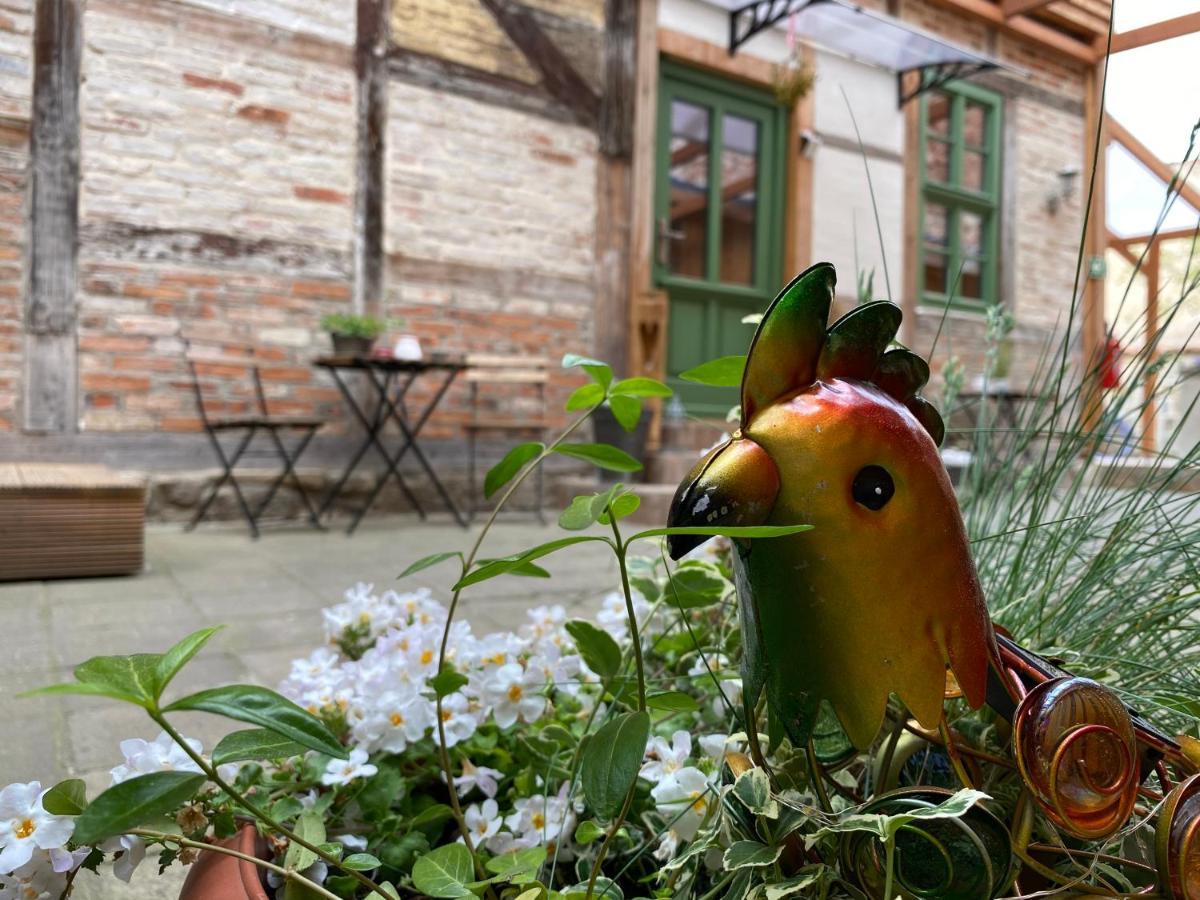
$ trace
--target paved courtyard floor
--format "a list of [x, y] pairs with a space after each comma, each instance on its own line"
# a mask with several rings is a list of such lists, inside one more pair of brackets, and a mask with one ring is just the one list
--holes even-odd
[[[244, 681], [274, 686], [286, 675], [291, 659], [310, 653], [322, 640], [321, 609], [340, 601], [344, 591], [358, 581], [374, 583], [378, 589], [426, 586], [446, 602], [454, 566], [449, 562], [397, 583], [396, 576], [412, 561], [438, 551], [468, 549], [478, 530], [463, 531], [448, 520], [390, 517], [365, 521], [353, 538], [340, 531], [269, 530], [256, 542], [234, 527], [210, 526], [186, 535], [178, 526], [150, 526], [147, 535], [145, 572], [133, 577], [0, 584], [0, 625], [4, 652], [0, 654], [0, 721], [6, 722], [8, 737], [0, 757], [0, 784], [38, 779], [46, 786], [67, 777], [84, 777], [92, 797], [109, 784], [109, 770], [121, 761], [119, 741], [132, 737], [154, 738], [157, 729], [140, 710], [108, 700], [80, 697], [18, 698], [23, 690], [70, 679], [72, 666], [94, 655], [161, 651], [189, 632], [212, 623], [227, 625], [171, 686], [178, 691]], [[597, 609], [602, 595], [620, 586], [615, 561], [603, 545], [583, 544], [542, 560], [552, 579], [499, 578], [464, 592], [459, 609], [478, 634], [519, 626], [529, 607], [553, 601], [582, 614]], [[174, 897], [175, 880], [153, 879], [149, 859], [129, 889], [110, 876], [81, 878], [76, 898]], [[564, 535], [560, 528], [521, 521], [501, 521], [487, 538], [482, 555], [503, 556]], [[209, 749], [226, 732], [242, 726], [203, 714], [180, 714], [177, 725]]]

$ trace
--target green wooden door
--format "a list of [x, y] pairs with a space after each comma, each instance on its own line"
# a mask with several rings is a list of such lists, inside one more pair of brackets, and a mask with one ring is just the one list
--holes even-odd
[[741, 322], [746, 315], [763, 311], [781, 284], [782, 222], [785, 185], [783, 144], [786, 114], [769, 94], [663, 61], [660, 83], [655, 216], [654, 272], [657, 283], [668, 292], [667, 377], [693, 416], [723, 416], [737, 400], [735, 390], [702, 387], [678, 380], [678, 374], [715, 357], [746, 353], [754, 327]]

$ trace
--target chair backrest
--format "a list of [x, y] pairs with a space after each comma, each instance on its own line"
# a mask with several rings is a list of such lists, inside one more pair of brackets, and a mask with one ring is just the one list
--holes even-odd
[[[535, 356], [486, 354], [468, 354], [465, 359], [468, 368], [460, 376], [470, 385], [472, 419], [478, 419], [481, 412], [481, 389], [496, 386], [506, 386], [510, 388], [504, 398], [517, 407], [523, 386], [532, 389], [535, 411], [527, 408], [523, 412], [534, 412], [539, 416], [544, 416], [546, 411], [546, 386], [549, 380], [552, 363], [548, 358]], [[495, 396], [493, 401], [499, 401], [501, 397]]]
[[[183, 336], [184, 354], [199, 415], [206, 425], [210, 423], [209, 409], [205, 401], [205, 384], [233, 385], [236, 392], [248, 380], [252, 383], [257, 414], [265, 417], [268, 413], [266, 398], [254, 346], [248, 343], [224, 340], [219, 342]], [[232, 405], [226, 397], [225, 407]]]

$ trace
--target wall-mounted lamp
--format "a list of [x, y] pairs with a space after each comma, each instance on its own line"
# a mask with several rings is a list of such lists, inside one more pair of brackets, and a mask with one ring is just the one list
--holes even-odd
[[1052, 215], [1057, 213], [1060, 205], [1073, 197], [1075, 193], [1077, 180], [1080, 173], [1079, 167], [1075, 165], [1067, 165], [1057, 172], [1055, 185], [1046, 198], [1047, 209]]

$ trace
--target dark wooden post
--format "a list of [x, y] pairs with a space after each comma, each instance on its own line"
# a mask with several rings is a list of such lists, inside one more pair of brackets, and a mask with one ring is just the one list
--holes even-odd
[[628, 332], [630, 317], [630, 239], [632, 196], [632, 157], [636, 84], [637, 0], [606, 0], [604, 89], [599, 108], [598, 127], [600, 156], [597, 174], [597, 296], [595, 326], [595, 352], [621, 375], [628, 374]]
[[387, 117], [387, 47], [389, 35], [389, 0], [357, 0], [356, 40], [354, 58], [357, 89], [357, 111], [356, 190], [354, 216], [354, 272], [353, 305], [356, 312], [378, 315], [384, 311], [384, 273], [383, 252], [384, 214], [384, 165]]
[[23, 423], [26, 430], [41, 432], [69, 432], [77, 428], [76, 308], [79, 159], [79, 88], [83, 0], [37, 0], [35, 16], [32, 120], [31, 124], [30, 229], [29, 283], [25, 313], [26, 336]]

